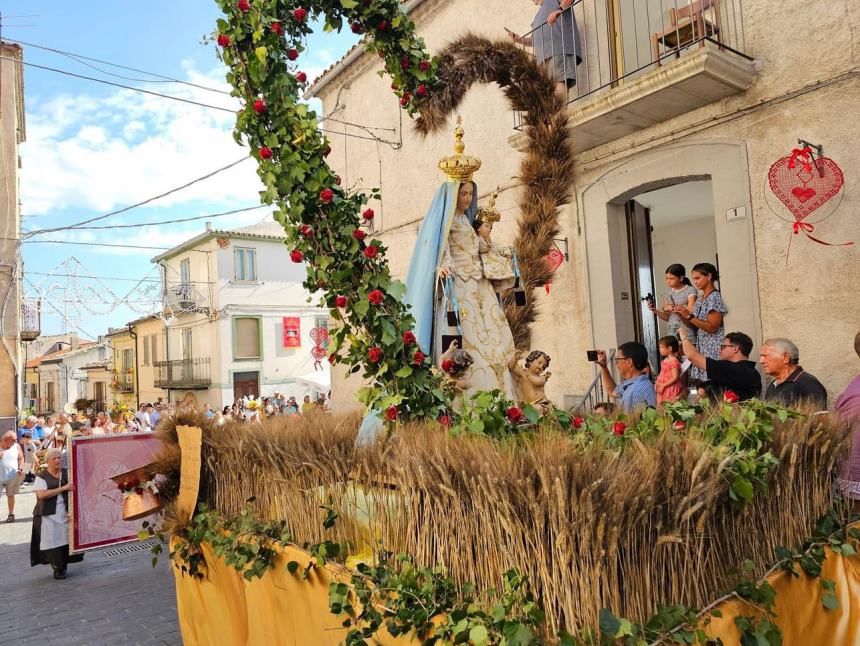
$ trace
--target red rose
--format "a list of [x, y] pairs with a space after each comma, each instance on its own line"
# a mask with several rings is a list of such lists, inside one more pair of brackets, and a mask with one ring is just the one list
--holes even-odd
[[369, 208], [363, 212], [362, 215], [363, 219], [369, 221], [373, 219], [375, 215], [374, 211]]
[[416, 350], [413, 355], [412, 362], [414, 365], [419, 366], [425, 362], [426, 356], [421, 350]]
[[625, 423], [621, 421], [617, 421], [613, 426], [613, 431], [614, 435], [619, 436], [623, 435], [627, 427]]
[[406, 92], [402, 97], [400, 100], [400, 104], [402, 107], [406, 107], [410, 103], [411, 99], [412, 98], [410, 92]]
[[377, 289], [372, 291], [368, 295], [368, 300], [371, 304], [378, 305], [383, 301], [383, 295], [381, 291]]
[[351, 25], [351, 29], [354, 34], [360, 34], [363, 32], [363, 28], [361, 24], [358, 22], [353, 22]]
[[723, 394], [723, 399], [728, 403], [735, 403], [740, 400], [739, 396], [732, 390], [726, 390]]
[[678, 420], [673, 423], [673, 428], [676, 430], [681, 431], [685, 429], [686, 428], [686, 424], [683, 420]]
[[275, 34], [279, 36], [282, 34], [283, 30], [282, 25], [278, 22], [273, 22], [271, 25], [271, 29]]
[[448, 428], [451, 424], [451, 420], [449, 416], [447, 415], [443, 415], [438, 418], [438, 420], [439, 424], [443, 427]]
[[237, 5], [238, 9], [243, 12], [248, 12], [250, 9], [250, 4], [248, 0], [238, 0]]
[[294, 263], [301, 263], [304, 257], [303, 254], [300, 250], [296, 249], [291, 251], [290, 255], [291, 259]]
[[388, 27], [388, 22], [384, 20], [383, 20], [378, 23], [378, 30], [383, 31], [385, 31]]
[[360, 241], [365, 239], [367, 235], [363, 230], [359, 229], [355, 229], [352, 234], [355, 239]]
[[266, 111], [266, 105], [263, 99], [256, 99], [253, 104], [253, 109], [257, 114], [261, 114]]
[[314, 234], [313, 235], [313, 230], [311, 226], [307, 224], [305, 224], [300, 227], [300, 233], [303, 237], [308, 238], [313, 238]]
[[417, 87], [416, 93], [420, 96], [423, 97], [427, 95], [428, 91], [426, 85], [422, 84]]
[[222, 47], [226, 47], [230, 45], [230, 37], [225, 34], [219, 34], [217, 40], [217, 44]]
[[347, 297], [343, 295], [338, 295], [335, 299], [335, 303], [336, 307], [341, 308], [346, 307], [347, 303]]
[[290, 61], [294, 61], [298, 58], [299, 54], [299, 53], [296, 49], [292, 48], [287, 51], [287, 56]]
[[330, 364], [333, 365], [337, 362], [337, 355], [335, 354], [331, 354], [328, 358]]
[[386, 411], [386, 417], [389, 422], [395, 421], [398, 415], [398, 407], [391, 405]]
[[578, 416], [573, 418], [572, 422], [572, 426], [576, 429], [581, 429], [584, 423], [584, 419], [582, 417]]
[[520, 421], [523, 417], [523, 413], [521, 409], [517, 406], [513, 406], [508, 408], [506, 413], [508, 420], [514, 423]]
[[307, 17], [307, 11], [303, 8], [296, 8], [292, 13], [294, 19], [299, 22], [304, 22]]
[[450, 359], [446, 359], [441, 362], [441, 367], [444, 372], [448, 373], [452, 370], [453, 366], [453, 361]]
[[428, 71], [430, 68], [430, 61], [424, 60], [419, 63], [419, 69], [423, 72]]
[[378, 347], [371, 347], [368, 352], [368, 357], [372, 363], [378, 363], [381, 359], [383, 354], [381, 349]]
[[406, 70], [410, 67], [411, 63], [410, 59], [408, 57], [404, 57], [402, 60], [402, 67], [405, 71]]
[[259, 149], [258, 153], [261, 159], [265, 160], [270, 159], [273, 155], [273, 151], [268, 147], [265, 146]]
[[403, 340], [404, 344], [412, 344], [416, 342], [416, 338], [413, 331], [407, 331], [403, 333]]
[[334, 192], [330, 189], [326, 188], [320, 192], [320, 198], [322, 202], [327, 204], [331, 202], [334, 196]]
[[364, 256], [369, 259], [372, 259], [376, 257], [378, 252], [378, 247], [374, 246], [375, 245], [370, 245], [364, 249]]
[[300, 71], [295, 74], [296, 78], [299, 83], [305, 83], [307, 80], [307, 76], [305, 72], [301, 71]]

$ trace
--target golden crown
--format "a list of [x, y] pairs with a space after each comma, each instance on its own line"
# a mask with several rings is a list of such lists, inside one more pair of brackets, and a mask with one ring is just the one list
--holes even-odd
[[462, 127], [462, 117], [458, 116], [457, 121], [457, 126], [454, 131], [455, 143], [455, 155], [444, 157], [439, 161], [438, 168], [447, 176], [449, 180], [462, 182], [471, 181], [473, 174], [479, 170], [481, 166], [481, 160], [476, 157], [464, 155], [465, 145], [463, 142], [464, 131]]
[[477, 207], [476, 220], [482, 222], [496, 223], [500, 221], [501, 215], [500, 211], [496, 209], [495, 205], [499, 190], [499, 186], [490, 196], [486, 205]]

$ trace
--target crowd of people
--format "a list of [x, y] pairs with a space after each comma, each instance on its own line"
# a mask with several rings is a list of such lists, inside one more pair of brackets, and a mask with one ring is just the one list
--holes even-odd
[[329, 413], [331, 409], [331, 392], [313, 399], [310, 395], [304, 395], [303, 400], [300, 404], [295, 396], [287, 396], [276, 391], [271, 397], [264, 397], [258, 400], [251, 398], [239, 398], [230, 406], [226, 406], [220, 411], [213, 411], [209, 403], [204, 404], [204, 411], [207, 417], [222, 425], [228, 420], [234, 420], [242, 422], [258, 422], [265, 418], [279, 416], [300, 416], [320, 412]]

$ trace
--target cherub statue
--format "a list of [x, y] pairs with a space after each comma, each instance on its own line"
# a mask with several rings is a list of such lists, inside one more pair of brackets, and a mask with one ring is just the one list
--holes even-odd
[[519, 361], [524, 355], [523, 351], [519, 350], [511, 356], [507, 366], [517, 382], [518, 390], [523, 402], [534, 407], [543, 416], [554, 409], [554, 405], [546, 396], [544, 388], [552, 373], [546, 372], [551, 360], [547, 353], [537, 350], [533, 351], [525, 358], [524, 367], [520, 366]]
[[474, 361], [473, 357], [465, 350], [459, 348], [459, 344], [457, 340], [451, 340], [448, 349], [439, 357], [439, 366], [446, 375], [448, 380], [452, 383], [456, 394], [466, 390], [470, 387], [470, 382], [464, 375]]

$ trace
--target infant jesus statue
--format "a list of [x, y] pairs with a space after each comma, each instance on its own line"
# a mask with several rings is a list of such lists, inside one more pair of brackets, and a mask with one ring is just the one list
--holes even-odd
[[544, 352], [536, 350], [529, 353], [524, 362], [524, 369], [518, 362], [525, 355], [523, 351], [519, 350], [509, 359], [508, 366], [517, 383], [517, 387], [521, 398], [525, 404], [533, 406], [542, 416], [554, 410], [554, 405], [546, 396], [544, 388], [552, 373], [546, 371], [550, 362], [550, 356]]

